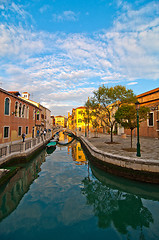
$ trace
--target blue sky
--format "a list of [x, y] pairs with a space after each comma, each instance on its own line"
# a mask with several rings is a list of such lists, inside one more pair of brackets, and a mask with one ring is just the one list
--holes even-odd
[[0, 0], [0, 86], [6, 90], [28, 91], [31, 95], [32, 100], [39, 102], [50, 109], [53, 115], [61, 114], [65, 115], [75, 107], [82, 106], [93, 91], [103, 84], [109, 87], [114, 86], [118, 84], [126, 86], [127, 89], [131, 88], [137, 94], [159, 87], [159, 2], [143, 0], [131, 1], [115, 0], [111, 1], [107, 0], [14, 0]]

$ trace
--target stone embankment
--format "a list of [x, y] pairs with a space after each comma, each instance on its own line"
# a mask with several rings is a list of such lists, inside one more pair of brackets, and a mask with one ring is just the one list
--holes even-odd
[[[126, 145], [128, 141], [118, 137], [118, 142], [115, 144], [109, 144], [106, 142], [104, 140], [105, 135], [103, 138], [87, 138], [80, 136], [79, 138], [83, 146], [90, 158], [92, 163], [101, 169], [113, 174], [135, 180], [152, 183], [159, 183], [159, 163], [158, 154], [159, 148], [158, 150], [159, 139], [150, 140], [152, 139], [146, 139], [147, 143], [145, 145], [145, 149], [141, 151], [142, 155], [148, 157], [144, 158], [135, 157], [136, 153], [135, 152], [127, 151], [124, 147], [124, 142], [125, 140]], [[156, 148], [151, 153], [147, 154], [150, 150], [153, 144]], [[127, 149], [130, 150], [130, 145]], [[158, 158], [156, 160], [154, 156]]]
[[6, 175], [10, 172], [8, 171], [10, 170], [3, 168], [3, 164], [4, 165], [12, 161], [20, 159], [20, 161], [26, 160], [32, 157], [33, 153], [34, 154], [41, 149], [45, 147], [45, 145], [49, 142], [52, 137], [52, 135], [51, 133], [46, 136], [47, 137], [42, 136], [32, 139], [28, 139], [24, 142], [13, 143], [9, 143], [6, 145], [0, 147], [0, 180]]

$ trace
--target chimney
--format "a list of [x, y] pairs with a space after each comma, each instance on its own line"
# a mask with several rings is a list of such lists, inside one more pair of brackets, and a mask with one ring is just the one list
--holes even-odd
[[22, 97], [28, 99], [29, 101], [30, 94], [27, 92], [23, 92], [22, 95]]

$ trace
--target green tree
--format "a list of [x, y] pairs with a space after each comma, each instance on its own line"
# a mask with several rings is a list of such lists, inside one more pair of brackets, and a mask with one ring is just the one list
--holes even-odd
[[[133, 105], [127, 104], [122, 104], [118, 109], [115, 114], [115, 118], [118, 123], [125, 128], [131, 130], [131, 149], [132, 147], [132, 132], [137, 126], [137, 113], [136, 108], [134, 104]], [[146, 120], [149, 112], [150, 111], [148, 107], [141, 106], [139, 110], [139, 121], [140, 123]]]
[[90, 107], [94, 110], [94, 114], [103, 121], [106, 126], [110, 129], [111, 137], [111, 142], [113, 142], [113, 128], [116, 121], [115, 117], [115, 113], [121, 103], [128, 103], [135, 102], [136, 100], [136, 98], [132, 90], [128, 90], [123, 86], [118, 85], [114, 87], [109, 88], [104, 86], [99, 87], [98, 90], [97, 90], [93, 92], [94, 96], [90, 99], [89, 103]]

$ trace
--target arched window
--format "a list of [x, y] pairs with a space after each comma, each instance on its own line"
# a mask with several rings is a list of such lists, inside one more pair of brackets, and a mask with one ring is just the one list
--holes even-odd
[[23, 116], [22, 115], [22, 104], [20, 102], [19, 109], [19, 117]]
[[15, 116], [18, 116], [18, 107], [19, 105], [17, 101], [15, 104]]
[[29, 118], [29, 106], [27, 106], [26, 117], [28, 120]]
[[5, 100], [5, 115], [9, 115], [10, 111], [10, 100], [11, 99], [7, 98]]
[[24, 119], [26, 115], [25, 112], [25, 105], [23, 105], [22, 112], [22, 116]]
[[35, 118], [36, 112], [34, 108], [33, 113], [33, 120], [35, 120]]

